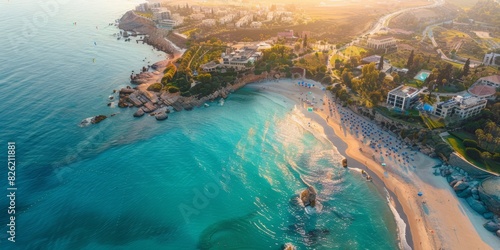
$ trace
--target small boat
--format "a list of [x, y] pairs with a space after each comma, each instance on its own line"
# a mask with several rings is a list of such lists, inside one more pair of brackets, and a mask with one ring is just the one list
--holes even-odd
[[210, 105], [206, 103], [204, 103], [204, 107], [209, 107]]

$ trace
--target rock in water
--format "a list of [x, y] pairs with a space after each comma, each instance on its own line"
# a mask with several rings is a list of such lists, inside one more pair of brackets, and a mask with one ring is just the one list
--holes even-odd
[[164, 120], [168, 118], [168, 115], [164, 112], [160, 113], [155, 115], [156, 120]]
[[490, 219], [488, 220], [493, 219], [494, 215], [494, 214], [490, 212], [487, 212], [483, 214], [483, 217], [486, 219]]
[[492, 221], [490, 221], [488, 222], [483, 225], [485, 229], [486, 229], [491, 232], [495, 232], [499, 230], [500, 230], [500, 226], [496, 223]]
[[284, 245], [282, 249], [285, 250], [296, 250], [296, 247], [291, 243], [288, 243], [284, 244]]
[[317, 193], [313, 186], [309, 186], [306, 190], [302, 191], [300, 195], [300, 199], [301, 199], [304, 205], [304, 206], [308, 206], [315, 207], [316, 203], [316, 199]]
[[480, 201], [476, 200], [472, 197], [468, 197], [466, 200], [469, 205], [470, 205], [472, 209], [481, 214], [487, 213], [488, 211], [487, 209]]
[[342, 161], [342, 164], [344, 168], [347, 168], [348, 164], [347, 166], [347, 159], [344, 158]]
[[460, 191], [464, 190], [469, 187], [468, 183], [462, 181], [458, 181], [453, 187], [454, 190], [456, 191]]
[[141, 108], [139, 108], [134, 114], [133, 116], [136, 117], [142, 117], [144, 114], [144, 110]]
[[96, 124], [106, 119], [108, 117], [104, 115], [99, 115], [94, 117], [93, 117], [91, 121], [92, 124]]

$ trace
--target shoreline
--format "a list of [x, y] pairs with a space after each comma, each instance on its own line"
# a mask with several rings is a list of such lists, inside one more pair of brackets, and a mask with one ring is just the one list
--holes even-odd
[[[375, 127], [386, 137], [398, 140], [392, 135], [382, 130], [373, 122], [358, 115], [347, 108], [342, 107], [331, 101], [332, 106], [337, 115], [330, 115], [326, 106], [316, 102], [316, 112], [307, 112], [307, 105], [301, 100], [302, 92], [308, 91], [313, 92], [324, 100], [333, 100], [329, 92], [324, 92], [319, 89], [308, 89], [298, 86], [295, 82], [299, 81], [314, 82], [319, 88], [321, 84], [311, 80], [302, 80], [283, 79], [277, 82], [271, 81], [258, 84], [268, 91], [279, 94], [295, 102], [305, 116], [321, 128], [324, 135], [348, 160], [348, 166], [364, 169], [373, 177], [373, 181], [376, 186], [383, 185], [392, 198], [397, 211], [407, 225], [405, 232], [408, 243], [413, 249], [437, 249], [441, 248], [450, 249], [493, 249], [499, 241], [484, 230], [475, 230], [483, 227], [481, 217], [463, 211], [471, 211], [454, 193], [444, 178], [432, 175], [433, 167], [442, 162], [415, 151], [403, 150], [403, 152], [412, 152], [416, 161], [412, 161], [410, 166], [397, 166], [396, 159], [401, 155], [394, 153], [394, 159], [389, 156], [386, 167], [382, 167], [373, 150], [357, 138], [357, 134], [351, 134], [340, 119], [340, 112], [348, 113], [363, 122]], [[422, 192], [424, 196], [417, 196], [417, 192]], [[364, 137], [364, 141], [371, 140]]]

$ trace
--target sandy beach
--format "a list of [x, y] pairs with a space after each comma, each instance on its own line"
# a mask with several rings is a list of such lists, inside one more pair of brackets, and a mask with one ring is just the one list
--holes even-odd
[[[414, 249], [500, 249], [500, 242], [497, 237], [485, 230], [482, 225], [486, 220], [470, 208], [464, 200], [458, 198], [443, 177], [433, 175], [433, 167], [441, 162], [419, 152], [408, 149], [393, 135], [381, 129], [373, 122], [358, 115], [349, 109], [336, 104], [330, 93], [323, 90], [321, 84], [310, 80], [297, 80], [283, 79], [278, 81], [271, 81], [255, 84], [258, 88], [285, 96], [286, 98], [294, 101], [314, 131], [329, 139], [335, 146], [345, 143], [346, 147], [338, 148], [340, 153], [360, 163], [362, 168], [366, 168], [368, 173], [372, 175], [374, 180], [381, 180], [385, 188], [390, 191], [392, 198], [396, 199], [410, 232], [408, 241], [402, 240], [401, 248], [408, 249], [409, 245]], [[316, 85], [309, 87], [299, 86], [298, 82], [304, 82]], [[313, 108], [315, 112], [310, 112], [307, 108]], [[422, 196], [417, 195], [420, 191]]]

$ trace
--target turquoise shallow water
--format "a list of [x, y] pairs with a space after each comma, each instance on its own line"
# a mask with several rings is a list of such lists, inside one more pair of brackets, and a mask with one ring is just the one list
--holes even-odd
[[[155, 61], [165, 55], [144, 45], [117, 41], [113, 34], [118, 31], [107, 24], [141, 1], [61, 1], [46, 19], [38, 18], [44, 10], [40, 5], [25, 0], [0, 3], [0, 23], [10, 40], [0, 47], [0, 56], [8, 60], [0, 69], [1, 102], [0, 143], [5, 146], [8, 141], [15, 141], [17, 146], [16, 243], [6, 242], [6, 233], [0, 233], [0, 249], [279, 249], [284, 242], [291, 242], [302, 249], [397, 249], [395, 222], [384, 197], [356, 173], [344, 171], [340, 166], [341, 156], [330, 142], [316, 137], [307, 130], [291, 103], [282, 97], [247, 87], [230, 96], [223, 107], [213, 102], [210, 107], [172, 114], [167, 122], [158, 122], [150, 117], [133, 119], [133, 110], [106, 107], [107, 99], [113, 90], [126, 85], [129, 72], [145, 65], [143, 59]], [[317, 215], [307, 215], [294, 199], [307, 183], [316, 187], [323, 210]], [[97, 125], [81, 128], [76, 125], [84, 118], [99, 114], [113, 114], [117, 115]], [[1, 195], [0, 224], [7, 224], [7, 200]], [[2, 190], [6, 189], [6, 178], [0, 181]], [[38, 27], [34, 30], [29, 29], [29, 21]], [[2, 163], [6, 161], [5, 154], [0, 154]], [[5, 169], [1, 169], [0, 176], [6, 176]]]

